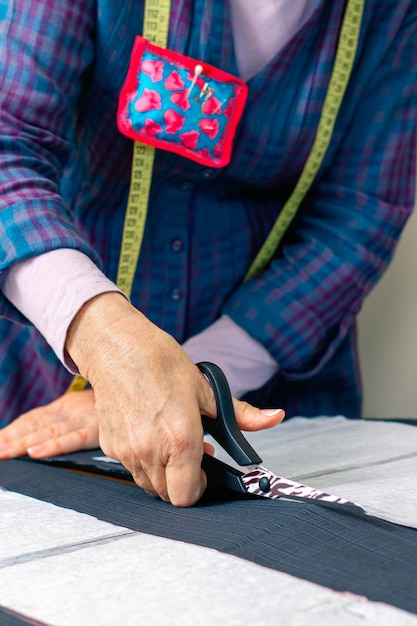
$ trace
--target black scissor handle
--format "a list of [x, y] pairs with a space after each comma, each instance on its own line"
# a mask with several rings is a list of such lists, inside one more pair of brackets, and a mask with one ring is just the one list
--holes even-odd
[[262, 463], [262, 460], [245, 438], [239, 428], [236, 421], [230, 389], [225, 376], [221, 369], [215, 364], [208, 362], [201, 362], [196, 365], [206, 377], [211, 384], [215, 397], [217, 413], [217, 418], [213, 419], [202, 414], [203, 429], [211, 435], [238, 464], [242, 466], [256, 464]]

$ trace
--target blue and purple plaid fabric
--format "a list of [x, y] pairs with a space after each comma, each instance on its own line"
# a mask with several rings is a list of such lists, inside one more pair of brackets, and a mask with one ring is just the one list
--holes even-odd
[[[355, 318], [365, 297], [386, 269], [413, 205], [414, 191], [417, 103], [417, 3], [413, 0], [367, 0], [356, 63], [328, 153], [312, 190], [268, 269], [258, 278], [242, 285], [243, 277], [300, 174], [313, 141], [334, 58], [345, 1], [321, 0], [311, 18], [262, 71], [249, 81], [249, 100], [237, 134], [231, 164], [222, 170], [210, 170], [169, 153], [157, 152], [146, 232], [132, 296], [133, 303], [180, 342], [203, 329], [224, 311], [266, 346], [280, 364], [280, 374], [262, 392], [263, 403], [286, 407], [287, 415], [343, 414], [356, 417], [360, 412], [360, 383], [355, 340]], [[144, 0], [0, 0], [0, 281], [14, 262], [60, 247], [78, 248], [93, 258], [115, 281], [130, 174], [132, 143], [116, 131], [117, 98], [125, 76], [134, 36], [141, 33]], [[41, 337], [3, 297], [0, 307], [0, 426], [9, 422], [23, 411], [49, 401], [64, 391], [71, 378]], [[173, 0], [169, 47], [237, 74], [230, 18], [225, 0]]]

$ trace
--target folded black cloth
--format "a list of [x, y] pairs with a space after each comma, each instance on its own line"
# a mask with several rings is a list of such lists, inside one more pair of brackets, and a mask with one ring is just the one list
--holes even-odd
[[0, 622], [1, 626], [48, 626], [48, 625], [15, 612], [11, 611], [8, 609], [0, 607]]
[[313, 505], [282, 500], [253, 499], [222, 494], [218, 499], [204, 499], [192, 508], [176, 508], [170, 504], [151, 497], [132, 482], [110, 480], [24, 459], [0, 461], [0, 485], [7, 489], [93, 516], [101, 520], [142, 532], [212, 548], [338, 591], [346, 591], [364, 596], [371, 600], [386, 603], [417, 614], [417, 531], [368, 516], [362, 517]]

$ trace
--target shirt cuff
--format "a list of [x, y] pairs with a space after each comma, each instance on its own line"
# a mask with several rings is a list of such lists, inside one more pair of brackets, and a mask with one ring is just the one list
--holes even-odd
[[235, 323], [230, 317], [224, 315], [205, 330], [189, 339], [183, 344], [183, 348], [194, 362], [209, 361], [218, 365], [223, 371], [228, 381], [233, 396], [239, 398], [248, 392], [262, 387], [278, 371], [279, 367], [276, 361], [261, 343], [254, 339], [242, 328]]
[[52, 348], [60, 360], [71, 373], [78, 374], [78, 369], [65, 350], [65, 343], [68, 329], [73, 319], [82, 306], [94, 296], [107, 292], [118, 292], [124, 295], [119, 288], [102, 273], [88, 256], [79, 251], [70, 249], [61, 249], [48, 252], [17, 263], [8, 270], [3, 289], [5, 295], [12, 303], [40, 332]]

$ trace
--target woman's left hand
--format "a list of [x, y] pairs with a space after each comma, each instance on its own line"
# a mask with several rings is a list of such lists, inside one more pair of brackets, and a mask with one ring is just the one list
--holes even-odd
[[34, 458], [43, 458], [68, 453], [79, 450], [99, 447], [98, 428], [93, 389], [67, 393], [47, 405], [33, 409], [23, 414], [6, 427], [0, 431], [0, 459], [5, 459], [28, 455]]

